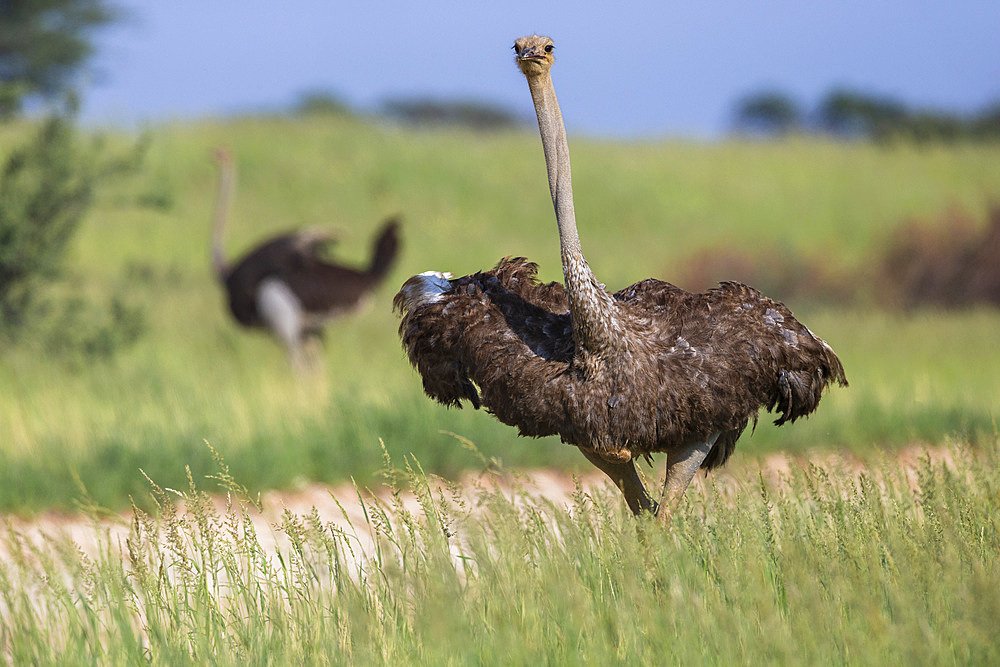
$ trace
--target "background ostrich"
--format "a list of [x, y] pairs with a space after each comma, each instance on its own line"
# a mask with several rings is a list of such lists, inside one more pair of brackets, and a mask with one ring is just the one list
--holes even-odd
[[395, 218], [388, 220], [374, 242], [369, 267], [361, 270], [338, 265], [321, 259], [321, 250], [334, 240], [328, 234], [312, 231], [292, 231], [263, 242], [232, 264], [226, 263], [222, 250], [224, 230], [235, 187], [235, 167], [231, 154], [221, 147], [214, 152], [220, 171], [218, 195], [213, 228], [212, 256], [216, 276], [227, 291], [230, 309], [237, 322], [248, 327], [267, 327], [283, 342], [295, 367], [302, 368], [306, 362], [304, 344], [309, 337], [319, 337], [323, 327], [331, 318], [358, 308], [385, 277], [399, 251], [398, 222]]
[[[536, 110], [559, 232], [565, 286], [537, 282], [536, 265], [521, 258], [505, 258], [492, 270], [450, 280], [450, 275], [431, 271], [408, 279], [393, 302], [403, 315], [399, 333], [410, 360], [421, 375], [426, 394], [445, 404], [459, 406], [464, 398], [530, 437], [558, 434], [564, 442], [575, 445], [621, 489], [632, 512], [654, 511], [666, 522], [697, 469], [718, 467], [730, 456], [741, 433], [761, 407], [778, 411], [777, 425], [813, 412], [828, 383], [848, 384], [841, 364], [831, 348], [797, 321], [785, 306], [766, 298], [751, 287], [729, 281], [704, 294], [695, 294], [650, 278], [610, 295], [593, 275], [581, 251], [575, 222], [566, 134], [549, 73], [555, 54], [551, 38], [532, 35], [515, 41], [516, 62], [526, 78]], [[650, 498], [636, 472], [633, 459], [659, 452], [667, 454], [667, 472], [659, 504]]]

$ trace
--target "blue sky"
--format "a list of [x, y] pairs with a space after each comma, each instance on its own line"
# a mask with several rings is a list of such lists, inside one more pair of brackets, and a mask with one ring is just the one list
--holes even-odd
[[553, 36], [558, 50], [553, 78], [569, 130], [607, 136], [716, 136], [726, 129], [734, 101], [742, 94], [766, 88], [783, 90], [808, 106], [835, 85], [892, 96], [914, 106], [972, 113], [1000, 100], [1000, 0], [841, 0], [837, 2], [706, 0], [699, 2], [626, 3], [552, 1], [545, 3], [478, 3], [440, 0], [400, 3], [369, 0], [348, 3], [329, 0], [117, 0], [128, 14], [123, 22], [98, 34], [93, 80], [84, 95], [83, 118], [89, 122], [130, 124], [288, 107], [304, 90], [326, 90], [361, 108], [372, 108], [385, 98], [424, 95], [499, 103], [531, 117], [527, 89], [513, 63], [510, 47], [515, 38], [533, 31]]

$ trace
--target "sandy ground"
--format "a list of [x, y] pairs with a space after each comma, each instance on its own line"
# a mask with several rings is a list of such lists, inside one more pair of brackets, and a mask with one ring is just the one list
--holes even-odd
[[[359, 490], [350, 484], [334, 485], [311, 484], [295, 490], [270, 491], [260, 495], [260, 512], [252, 504], [244, 503], [262, 546], [269, 551], [287, 547], [289, 543], [279, 528], [286, 511], [300, 517], [314, 512], [324, 524], [329, 523], [349, 534], [358, 536], [364, 552], [370, 553], [374, 543], [366, 516], [365, 505], [380, 504], [387, 507], [392, 500], [392, 491], [387, 487]], [[52, 538], [68, 538], [86, 554], [96, 554], [101, 543], [124, 546], [132, 521], [132, 511], [123, 512], [96, 520], [83, 513], [42, 512], [32, 516], [0, 515], [0, 524], [40, 547]], [[516, 487], [560, 505], [569, 504], [578, 482], [585, 491], [601, 487], [613, 490], [606, 478], [598, 471], [575, 476], [561, 471], [547, 470], [533, 470], [502, 478], [494, 476], [468, 477], [457, 482], [457, 487], [465, 498], [471, 499], [479, 488], [499, 488], [511, 491]], [[415, 515], [420, 513], [420, 506], [414, 494], [406, 492], [398, 497], [404, 508]], [[213, 495], [212, 501], [219, 515], [225, 514], [229, 500], [225, 495]], [[0, 560], [10, 557], [8, 545], [0, 540]], [[436, 482], [436, 497], [444, 486], [444, 482]], [[184, 512], [183, 501], [178, 502], [179, 511]]]
[[[288, 546], [287, 539], [278, 527], [286, 510], [301, 517], [314, 511], [324, 524], [329, 523], [358, 538], [357, 543], [369, 555], [374, 544], [358, 489], [348, 484], [333, 486], [314, 484], [296, 490], [267, 492], [261, 496], [261, 512], [251, 507], [248, 513], [262, 546], [273, 553]], [[69, 538], [83, 553], [94, 554], [102, 543], [116, 545], [123, 549], [130, 529], [131, 511], [97, 520], [85, 515], [44, 512], [31, 517], [0, 515], [0, 525], [11, 529], [25, 540], [41, 545], [53, 538]], [[569, 506], [578, 484], [585, 493], [596, 490], [616, 494], [606, 477], [597, 470], [575, 475], [553, 470], [537, 469], [506, 476], [486, 475], [470, 476], [458, 482], [456, 486], [462, 496], [471, 500], [480, 488], [491, 488], [513, 493], [515, 487], [534, 497], [543, 498], [558, 506]], [[779, 486], [796, 467], [817, 465], [836, 475], [855, 478], [870, 469], [868, 465], [849, 454], [824, 452], [807, 458], [774, 453], [759, 461], [746, 459], [734, 462], [712, 475], [716, 484], [723, 488], [741, 483], [755, 483], [759, 475]], [[914, 486], [922, 458], [928, 455], [933, 462], [955, 467], [954, 450], [947, 448], [929, 448], [914, 446], [885, 455], [897, 459], [899, 469]], [[365, 503], [380, 502], [387, 505], [391, 499], [391, 489], [383, 488], [374, 492], [362, 491]], [[419, 504], [414, 494], [402, 493], [399, 499], [407, 511], [420, 514]], [[218, 513], [225, 514], [228, 499], [223, 495], [211, 497]], [[698, 475], [691, 485], [695, 489], [708, 483], [705, 475]], [[0, 540], [0, 559], [10, 558], [8, 545]], [[436, 482], [439, 490], [443, 490], [444, 482]]]

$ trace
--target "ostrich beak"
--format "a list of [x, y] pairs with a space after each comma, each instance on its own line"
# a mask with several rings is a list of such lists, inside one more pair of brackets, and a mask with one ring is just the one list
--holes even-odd
[[540, 53], [536, 47], [532, 46], [525, 49], [521, 52], [516, 55], [519, 60], [529, 60], [544, 59], [544, 56]]

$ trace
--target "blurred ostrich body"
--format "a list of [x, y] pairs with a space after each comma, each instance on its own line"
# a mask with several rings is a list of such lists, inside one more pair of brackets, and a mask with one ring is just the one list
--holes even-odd
[[357, 269], [332, 263], [322, 258], [322, 250], [334, 240], [329, 234], [315, 231], [291, 231], [262, 242], [232, 264], [225, 261], [222, 248], [224, 231], [235, 187], [235, 166], [231, 155], [224, 149], [217, 149], [216, 160], [220, 169], [219, 187], [213, 228], [212, 257], [216, 277], [226, 290], [231, 313], [238, 323], [246, 327], [267, 328], [284, 344], [294, 367], [301, 368], [308, 364], [304, 344], [311, 338], [320, 336], [324, 327], [332, 318], [355, 310], [362, 306], [387, 274], [398, 252], [398, 221], [394, 218], [387, 221], [373, 243], [372, 257], [368, 268]]

